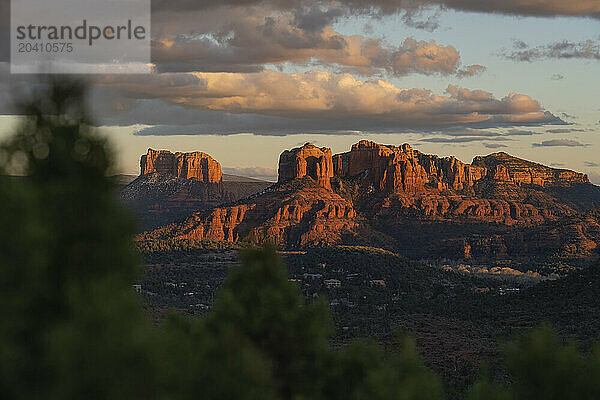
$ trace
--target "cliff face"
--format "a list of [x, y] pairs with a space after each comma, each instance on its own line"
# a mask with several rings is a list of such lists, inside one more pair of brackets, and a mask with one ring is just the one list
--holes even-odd
[[201, 152], [183, 153], [174, 153], [149, 149], [146, 155], [142, 155], [140, 162], [141, 170], [141, 175], [121, 191], [121, 198], [125, 205], [140, 217], [141, 224], [145, 229], [155, 228], [189, 216], [194, 212], [219, 206], [257, 193], [270, 186], [270, 182], [245, 182], [233, 181], [223, 182], [220, 164], [209, 155]]
[[453, 157], [441, 158], [414, 150], [407, 144], [399, 146], [383, 145], [368, 141], [361, 141], [351, 147], [350, 152], [333, 156], [335, 174], [342, 178], [353, 177], [364, 173], [366, 181], [377, 190], [389, 193], [420, 193], [430, 189], [444, 189], [461, 190], [472, 187], [479, 182], [498, 183], [510, 183], [515, 185], [532, 184], [543, 186], [567, 186], [579, 183], [589, 183], [586, 175], [566, 170], [555, 169], [518, 159], [505, 153], [497, 153], [484, 157], [476, 157], [471, 165], [462, 162]]
[[281, 183], [306, 177], [312, 178], [318, 185], [331, 190], [330, 180], [334, 175], [331, 149], [325, 147], [319, 148], [310, 143], [306, 143], [303, 147], [287, 150], [280, 154], [278, 176], [279, 174], [278, 182]]
[[174, 154], [168, 151], [164, 150], [157, 151], [149, 148], [147, 154], [142, 156], [140, 163], [141, 175], [147, 175], [155, 173], [171, 176], [183, 179], [195, 178], [205, 183], [220, 183], [222, 179], [222, 172], [220, 164], [209, 155], [201, 152], [183, 153], [178, 152]]
[[283, 247], [298, 247], [339, 243], [343, 234], [350, 233], [357, 224], [355, 220], [356, 213], [349, 201], [322, 187], [295, 185], [289, 187], [280, 187], [257, 197], [229, 207], [220, 207], [194, 214], [183, 223], [168, 226], [151, 233], [154, 237], [169, 237], [179, 239], [191, 239], [215, 241], [242, 242], [257, 244], [270, 243]]
[[499, 152], [486, 156], [479, 156], [474, 158], [472, 165], [487, 169], [490, 173], [487, 174], [494, 179], [509, 181], [518, 185], [529, 184], [539, 185], [543, 187], [554, 186], [569, 186], [575, 184], [582, 184], [589, 183], [587, 175], [568, 170], [551, 168], [546, 166], [517, 158], [503, 152]]
[[413, 193], [422, 192], [429, 188], [436, 189], [454, 189], [458, 190], [471, 186], [485, 175], [486, 169], [465, 164], [453, 157], [443, 158], [424, 154], [412, 149], [410, 145], [406, 144], [399, 146], [383, 145], [368, 141], [362, 141], [352, 146], [351, 151], [334, 157], [334, 169], [337, 175], [343, 178], [366, 174], [366, 179], [376, 190], [392, 193], [396, 192]]
[[[187, 203], [188, 219], [147, 233], [144, 237], [149, 240], [169, 238], [254, 243], [271, 242], [282, 248], [295, 248], [339, 243], [373, 245], [394, 250], [418, 258], [433, 256], [488, 260], [553, 255], [553, 245], [564, 249], [563, 254], [592, 256], [600, 244], [600, 233], [597, 222], [583, 220], [571, 224], [578, 216], [600, 207], [600, 188], [590, 184], [584, 174], [551, 168], [499, 153], [475, 158], [472, 164], [466, 164], [453, 157], [440, 157], [421, 153], [408, 145], [394, 146], [362, 141], [352, 146], [350, 151], [332, 156], [331, 150], [309, 144], [280, 154], [278, 184], [238, 201], [220, 192], [222, 184], [206, 184], [194, 179], [178, 179], [174, 176], [206, 176], [200, 162], [193, 162], [197, 157], [150, 151], [142, 160], [142, 171], [159, 172], [137, 178], [158, 179], [163, 171], [179, 182], [189, 182], [203, 186], [202, 191], [191, 188], [169, 192], [168, 200], [161, 203], [171, 211], [173, 204]], [[555, 225], [558, 233], [549, 241]], [[533, 243], [528, 239], [534, 232], [537, 236]], [[200, 200], [192, 205], [189, 200], [193, 198]]]

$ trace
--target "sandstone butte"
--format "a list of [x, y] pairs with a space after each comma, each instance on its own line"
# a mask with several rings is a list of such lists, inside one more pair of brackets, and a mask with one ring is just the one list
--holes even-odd
[[158, 150], [148, 149], [147, 153], [141, 157], [140, 164], [141, 175], [158, 174], [171, 176], [183, 179], [189, 179], [194, 178], [205, 183], [220, 183], [222, 180], [222, 172], [220, 164], [209, 155], [201, 152], [182, 153], [180, 152], [172, 153], [166, 150]]
[[[368, 141], [360, 141], [347, 152], [333, 156], [330, 148], [319, 148], [310, 143], [298, 148], [282, 152], [280, 157], [278, 184], [262, 193], [240, 201], [234, 205], [197, 212], [185, 221], [156, 231], [151, 237], [191, 238], [202, 240], [248, 241], [259, 243], [270, 240], [281, 246], [301, 246], [339, 242], [344, 233], [352, 235], [354, 229], [365, 224], [380, 221], [389, 226], [405, 221], [406, 216], [431, 219], [495, 222], [511, 225], [516, 224], [533, 225], [576, 213], [574, 209], [541, 190], [541, 187], [559, 186], [568, 187], [577, 184], [589, 184], [587, 176], [576, 172], [548, 167], [516, 158], [502, 152], [475, 158], [472, 164], [466, 164], [453, 157], [442, 158], [422, 153], [405, 144], [400, 146], [383, 145]], [[181, 161], [190, 158], [158, 152], [150, 152], [142, 160], [142, 171], [167, 171], [178, 176], [189, 176], [191, 172], [204, 180], [209, 175], [201, 168], [191, 168]], [[346, 188], [344, 197], [338, 190], [342, 186]], [[528, 198], [531, 190], [535, 192], [533, 201]], [[382, 196], [371, 196], [372, 191], [379, 192]], [[334, 190], [331, 182], [337, 180]], [[356, 209], [363, 215], [358, 218]], [[202, 165], [197, 161], [191, 166]]]
[[278, 183], [284, 182], [305, 177], [310, 177], [320, 186], [331, 189], [330, 181], [334, 174], [332, 155], [331, 149], [325, 147], [319, 148], [310, 143], [306, 143], [303, 147], [287, 150], [280, 155], [278, 173]]
[[475, 158], [472, 164], [466, 164], [453, 157], [440, 158], [434, 155], [425, 154], [413, 149], [407, 143], [400, 146], [384, 145], [364, 140], [352, 146], [351, 151], [333, 156], [335, 175], [343, 178], [356, 176], [366, 172], [368, 181], [378, 190], [389, 193], [415, 193], [422, 192], [428, 188], [461, 190], [471, 187], [484, 180], [491, 182], [508, 182], [516, 185], [533, 184], [541, 186], [561, 185], [566, 186], [579, 183], [589, 183], [587, 175], [567, 170], [555, 169], [516, 158], [502, 152]]

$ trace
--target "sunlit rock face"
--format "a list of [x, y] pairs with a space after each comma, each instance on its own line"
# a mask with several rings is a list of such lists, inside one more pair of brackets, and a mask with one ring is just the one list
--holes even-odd
[[206, 183], [220, 183], [222, 179], [222, 172], [220, 164], [209, 155], [201, 152], [183, 153], [179, 152], [175, 153], [165, 150], [158, 150], [148, 149], [147, 154], [141, 157], [140, 165], [141, 175], [147, 175], [155, 173], [172, 176], [179, 178], [186, 179], [194, 178]]
[[408, 143], [400, 146], [384, 145], [368, 141], [361, 141], [351, 147], [349, 152], [334, 156], [334, 169], [336, 174], [342, 178], [365, 174], [373, 187], [377, 190], [392, 193], [417, 193], [422, 192], [428, 188], [441, 189], [461, 189], [471, 186], [478, 180], [485, 176], [486, 169], [465, 164], [453, 157], [442, 158], [432, 155], [427, 155], [414, 150]]
[[564, 186], [581, 183], [589, 183], [587, 175], [566, 170], [555, 169], [516, 158], [504, 153], [496, 153], [483, 157], [476, 157], [472, 164], [466, 164], [453, 157], [440, 157], [419, 152], [407, 144], [399, 146], [377, 144], [369, 141], [362, 141], [352, 146], [351, 151], [333, 156], [333, 166], [335, 175], [344, 178], [364, 174], [369, 183], [377, 190], [389, 193], [418, 193], [431, 189], [465, 190], [482, 181], [499, 183], [504, 182], [517, 185], [530, 184], [545, 186], [559, 185]]
[[190, 239], [210, 241], [245, 242], [255, 244], [271, 243], [281, 247], [297, 247], [339, 244], [344, 234], [350, 234], [357, 225], [356, 212], [350, 202], [328, 189], [314, 185], [301, 186], [295, 187], [279, 187], [239, 204], [195, 213], [184, 222], [170, 225], [152, 232], [148, 235], [155, 237], [168, 237], [178, 239]]
[[489, 171], [488, 176], [497, 180], [509, 181], [518, 185], [529, 184], [537, 185], [545, 187], [550, 186], [569, 186], [575, 184], [585, 184], [589, 183], [587, 175], [569, 170], [552, 168], [539, 164], [517, 158], [503, 152], [491, 154], [487, 156], [479, 156], [474, 159], [472, 165], [485, 168]]
[[150, 152], [142, 158], [142, 175], [125, 189], [124, 193], [134, 193], [137, 199], [151, 199], [146, 214], [156, 215], [181, 210], [174, 222], [140, 235], [139, 240], [188, 240], [258, 244], [271, 243], [283, 249], [291, 249], [342, 244], [391, 248], [415, 258], [439, 257], [484, 261], [497, 260], [526, 260], [530, 257], [595, 257], [600, 245], [600, 231], [597, 214], [600, 204], [600, 188], [590, 184], [584, 174], [545, 166], [500, 153], [476, 157], [470, 165], [452, 157], [440, 157], [419, 152], [406, 144], [398, 146], [361, 141], [345, 153], [333, 155], [329, 148], [320, 148], [309, 143], [301, 147], [285, 151], [280, 155], [278, 184], [261, 188], [248, 197], [232, 197], [222, 187], [223, 183], [205, 183], [201, 179], [213, 179], [194, 155], [203, 153], [190, 153], [191, 159], [166, 152]]
[[325, 147], [319, 148], [311, 143], [307, 143], [301, 147], [284, 151], [280, 156], [279, 163], [278, 182], [281, 183], [306, 177], [312, 178], [318, 185], [331, 190], [330, 180], [334, 175], [334, 173], [331, 149]]

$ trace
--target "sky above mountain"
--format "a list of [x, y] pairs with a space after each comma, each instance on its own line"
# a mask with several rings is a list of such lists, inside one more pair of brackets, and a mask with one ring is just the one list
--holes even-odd
[[[123, 173], [137, 173], [139, 156], [149, 147], [183, 151], [200, 150], [209, 153], [233, 173], [267, 178], [275, 175], [278, 153], [307, 141], [341, 152], [363, 138], [391, 144], [410, 143], [420, 151], [457, 156], [467, 163], [476, 155], [500, 151], [550, 165], [587, 172], [591, 179], [600, 184], [600, 83], [600, 0], [368, 0], [332, 1], [279, 0], [161, 1], [152, 2], [153, 74], [93, 76], [90, 102], [98, 125], [118, 146]], [[0, 64], [0, 135], [8, 133], [16, 120], [10, 105], [12, 95], [31, 84], [29, 76], [9, 75], [7, 62]]]

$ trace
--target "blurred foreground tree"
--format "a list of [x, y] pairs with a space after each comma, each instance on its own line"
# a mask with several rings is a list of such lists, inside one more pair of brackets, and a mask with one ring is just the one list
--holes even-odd
[[590, 354], [585, 355], [580, 352], [575, 343], [563, 343], [549, 325], [542, 325], [514, 341], [507, 346], [507, 353], [506, 368], [511, 377], [512, 385], [508, 386], [490, 382], [485, 373], [481, 380], [470, 389], [468, 400], [501, 399], [530, 400], [528, 399], [551, 400], [567, 399], [588, 400], [600, 399], [600, 347], [596, 346]]
[[131, 245], [132, 221], [117, 204], [113, 184], [106, 177], [112, 165], [111, 154], [105, 141], [97, 137], [86, 124], [87, 118], [83, 106], [83, 86], [70, 82], [42, 82], [40, 91], [21, 109], [25, 117], [17, 133], [0, 148], [0, 170], [13, 176], [3, 176], [0, 182], [0, 223], [3, 228], [0, 234], [0, 316], [0, 397], [8, 399], [40, 398], [49, 399], [85, 399], [151, 398], [153, 380], [149, 349], [153, 333], [141, 312], [139, 301], [132, 292], [131, 285], [136, 276], [137, 256]]
[[17, 133], [0, 148], [0, 222], [4, 228], [0, 234], [0, 398], [13, 399], [285, 399], [440, 398], [440, 382], [421, 364], [411, 343], [405, 342], [401, 356], [386, 355], [374, 344], [356, 343], [341, 352], [332, 351], [328, 345], [331, 329], [328, 307], [322, 301], [305, 307], [297, 288], [287, 280], [287, 272], [273, 249], [247, 251], [242, 257], [244, 266], [230, 274], [218, 297], [214, 310], [206, 318], [191, 320], [173, 314], [161, 328], [151, 327], [132, 288], [137, 272], [137, 257], [131, 242], [134, 231], [130, 219], [117, 204], [114, 186], [107, 177], [112, 167], [111, 149], [87, 124], [83, 86], [68, 82], [52, 82], [39, 85], [44, 89], [22, 108], [25, 118]]

